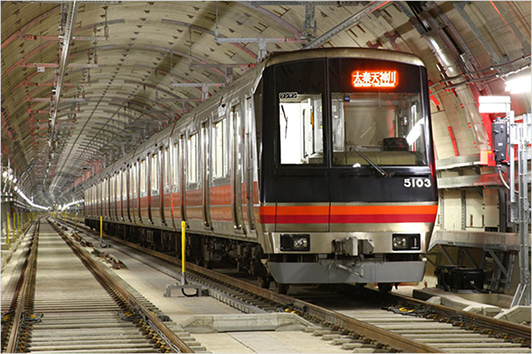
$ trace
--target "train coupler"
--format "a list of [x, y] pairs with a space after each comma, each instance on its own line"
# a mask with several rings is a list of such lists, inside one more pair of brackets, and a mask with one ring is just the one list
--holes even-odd
[[373, 240], [362, 239], [352, 236], [341, 239], [332, 241], [333, 246], [335, 254], [341, 255], [356, 256], [364, 254], [372, 254], [374, 250]]

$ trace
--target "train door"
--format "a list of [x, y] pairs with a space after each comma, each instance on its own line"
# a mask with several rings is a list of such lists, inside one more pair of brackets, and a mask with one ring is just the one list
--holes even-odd
[[101, 181], [99, 181], [95, 186], [96, 193], [95, 196], [96, 200], [94, 208], [95, 212], [95, 215], [94, 215], [96, 219], [99, 219], [100, 216], [102, 216], [101, 210], [101, 206], [103, 202], [102, 198], [101, 189]]
[[163, 174], [163, 184], [162, 188], [163, 192], [162, 210], [163, 210], [164, 225], [170, 227], [174, 227], [173, 222], [173, 208], [172, 181], [171, 175], [172, 169], [171, 157], [172, 153], [171, 149], [172, 145], [170, 139], [170, 144], [165, 146], [163, 152], [162, 166]]
[[[265, 117], [276, 116], [275, 120], [263, 122], [263, 157], [264, 195], [260, 197], [268, 204], [260, 210], [266, 224], [275, 223], [275, 231], [288, 231], [299, 230], [325, 232], [329, 230], [330, 184], [327, 149], [327, 122], [324, 118], [324, 114], [327, 110], [326, 91], [325, 61], [320, 59], [278, 65], [274, 67], [275, 80], [265, 80], [264, 96], [265, 100], [264, 111]], [[271, 69], [266, 75], [272, 75]]]
[[116, 220], [116, 207], [117, 203], [116, 184], [116, 174], [114, 174], [109, 178], [110, 184], [110, 219], [112, 220]]
[[121, 174], [119, 170], [115, 173], [115, 214], [114, 216], [116, 221], [120, 220], [121, 216], [121, 198], [122, 200], [121, 193]]
[[202, 175], [199, 150], [200, 146], [200, 131], [196, 130], [187, 135], [187, 149], [186, 154], [187, 158], [186, 167], [186, 190], [185, 194], [186, 204], [186, 211], [187, 221], [191, 228], [202, 228], [204, 223], [202, 195]]
[[241, 110], [241, 105], [240, 103], [232, 105], [230, 109], [230, 118], [232, 129], [232, 146], [231, 150], [232, 160], [231, 178], [232, 192], [231, 200], [232, 204], [233, 221], [235, 230], [245, 232], [243, 217], [242, 202], [242, 191], [243, 175], [242, 171], [243, 159], [243, 128]]
[[178, 174], [179, 178], [178, 187], [180, 191], [180, 195], [179, 202], [181, 213], [180, 218], [181, 216], [181, 221], [187, 221], [185, 192], [186, 180], [185, 160], [186, 152], [186, 141], [185, 136], [186, 135], [182, 134], [179, 139], [178, 169], [179, 167]]
[[135, 163], [132, 163], [128, 168], [128, 213], [129, 221], [133, 223], [135, 223], [136, 219], [135, 217], [136, 205], [136, 195], [135, 191], [136, 185], [133, 180], [134, 178], [135, 172]]
[[149, 218], [151, 223], [159, 226], [161, 225], [162, 217], [162, 212], [161, 208], [162, 206], [160, 184], [161, 186], [160, 157], [160, 150], [150, 155], [149, 170], [149, 185], [150, 187], [148, 193], [149, 193], [148, 204], [148, 212]]
[[121, 187], [122, 202], [121, 205], [121, 220], [125, 222], [127, 218], [128, 219], [127, 211], [128, 213], [128, 203], [127, 182], [127, 168], [126, 168], [121, 171], [121, 182], [122, 180]]
[[210, 190], [211, 173], [210, 168], [210, 156], [209, 152], [210, 140], [210, 136], [209, 121], [202, 122], [201, 135], [201, 148], [202, 178], [202, 194], [203, 214], [204, 228], [211, 228], [210, 211], [210, 200], [209, 196]]
[[247, 234], [252, 236], [252, 232], [255, 228], [255, 223], [253, 211], [254, 203], [254, 191], [255, 185], [254, 164], [256, 163], [256, 159], [254, 159], [253, 143], [254, 109], [253, 99], [252, 96], [246, 98], [245, 109], [244, 113], [245, 117], [244, 124], [244, 148], [243, 169], [242, 200], [242, 204], [244, 211], [244, 218]]
[[139, 221], [142, 223], [149, 223], [148, 206], [148, 185], [147, 166], [147, 162], [146, 157], [140, 161], [139, 168]]
[[133, 222], [133, 216], [131, 211], [132, 201], [132, 197], [131, 193], [133, 186], [131, 182], [132, 169], [132, 165], [128, 165], [130, 166], [127, 166], [125, 172], [126, 170], [125, 176], [127, 184], [126, 192], [127, 194], [127, 203], [126, 210], [125, 212], [127, 217], [126, 221]]
[[118, 170], [115, 175], [116, 186], [115, 187], [115, 201], [116, 199], [115, 208], [115, 220], [119, 221], [120, 219], [121, 221], [121, 207], [122, 203], [121, 184], [122, 180], [121, 179], [121, 172], [122, 171]]
[[180, 145], [180, 140], [177, 138], [172, 142], [170, 148], [170, 164], [169, 166], [171, 170], [171, 190], [172, 194], [171, 199], [171, 210], [174, 228], [180, 229], [180, 223], [182, 219], [181, 200], [182, 200], [181, 193], [181, 182], [182, 180], [180, 172], [181, 170], [181, 158], [180, 156], [181, 152]]
[[228, 121], [226, 113], [225, 105], [220, 107], [213, 117], [211, 133], [211, 142], [209, 151], [211, 156], [209, 164], [210, 173], [209, 182], [210, 186], [209, 191], [209, 208], [211, 227], [218, 232], [232, 232], [233, 228], [233, 216], [231, 204], [231, 183], [228, 174], [230, 167], [228, 161], [229, 150]]
[[103, 215], [104, 219], [109, 219], [110, 212], [109, 211], [110, 204], [109, 187], [109, 177], [105, 178], [104, 177], [103, 186], [104, 198], [104, 202]]

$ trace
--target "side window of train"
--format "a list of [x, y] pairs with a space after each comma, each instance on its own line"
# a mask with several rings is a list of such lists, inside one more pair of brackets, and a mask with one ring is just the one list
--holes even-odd
[[108, 180], [106, 179], [104, 179], [103, 184], [103, 192], [104, 198], [103, 198], [106, 203], [109, 201], [108, 194]]
[[213, 160], [212, 164], [213, 172], [213, 178], [221, 178], [226, 177], [227, 173], [227, 148], [228, 144], [227, 137], [227, 121], [225, 116], [219, 120], [213, 123], [212, 134], [213, 149], [212, 156]]
[[109, 186], [109, 198], [110, 202], [114, 202], [115, 198], [115, 180], [114, 175], [111, 175], [108, 180]]
[[158, 195], [159, 193], [159, 182], [160, 184], [159, 175], [159, 164], [158, 153], [156, 153], [151, 155], [151, 172], [150, 177], [151, 187], [151, 191], [152, 195]]
[[190, 185], [198, 182], [198, 133], [196, 132], [188, 136], [187, 163], [187, 181]]
[[115, 176], [116, 182], [116, 188], [115, 193], [116, 197], [116, 201], [120, 201], [122, 198], [122, 191], [121, 193], [122, 187], [122, 176], [121, 178], [122, 173], [119, 169], [117, 172]]
[[132, 199], [136, 198], [137, 194], [136, 180], [135, 175], [136, 177], [135, 171], [136, 173], [136, 162], [129, 167], [129, 191], [130, 199]]
[[128, 191], [127, 184], [127, 176], [126, 169], [125, 169], [121, 171], [122, 177], [122, 198], [124, 201], [127, 200], [127, 189]]
[[119, 177], [118, 173], [113, 174], [112, 183], [113, 188], [112, 197], [115, 202], [119, 200], [120, 200], [119, 189], [120, 184], [119, 181], [118, 177]]
[[140, 197], [144, 197], [147, 196], [147, 185], [146, 166], [146, 159], [142, 159], [140, 163]]
[[177, 141], [173, 143], [172, 148], [171, 160], [170, 167], [172, 175], [172, 178], [173, 192], [177, 192], [179, 189], [179, 177], [180, 179], [179, 173], [180, 159], [179, 142]]
[[163, 151], [164, 165], [164, 172], [163, 170], [164, 175], [163, 186], [165, 194], [170, 192], [168, 191], [170, 190], [171, 170], [170, 148], [170, 147], [166, 146]]

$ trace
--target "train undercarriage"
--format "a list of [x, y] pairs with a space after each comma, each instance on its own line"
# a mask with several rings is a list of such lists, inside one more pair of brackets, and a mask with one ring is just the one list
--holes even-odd
[[[206, 268], [235, 268], [239, 272], [247, 273], [257, 278], [261, 287], [269, 289], [272, 278], [264, 264], [267, 259], [259, 244], [237, 240], [187, 233], [186, 238], [186, 253], [185, 258], [189, 261]], [[178, 232], [117, 223], [103, 222], [103, 232], [129, 242], [136, 243], [143, 247], [163, 253], [175, 255], [181, 259], [181, 236]], [[85, 224], [95, 230], [99, 230], [99, 221], [87, 219]], [[284, 294], [288, 289], [288, 284], [276, 285]]]
[[[247, 242], [239, 240], [196, 234], [186, 233], [186, 260], [210, 269], [215, 268], [235, 268], [237, 272], [247, 273], [257, 278], [259, 285], [264, 288], [269, 288], [273, 280], [278, 293], [287, 293], [290, 284], [275, 281], [266, 264], [275, 267], [282, 264], [284, 268], [296, 267], [316, 268], [315, 272], [319, 273], [319, 267], [325, 267], [330, 270], [333, 266], [357, 275], [356, 265], [352, 258], [343, 257], [333, 253], [328, 255], [308, 254], [264, 254], [261, 246], [257, 243]], [[152, 250], [172, 255], [181, 258], [181, 233], [173, 231], [119, 223], [103, 222], [103, 229], [105, 233]], [[369, 257], [356, 258], [359, 266], [364, 262], [366, 269], [374, 265], [390, 265], [408, 262], [415, 264], [419, 263], [419, 254], [388, 254], [390, 255], [376, 254]], [[378, 283], [379, 289], [383, 292], [389, 292], [395, 283]], [[99, 230], [99, 221], [86, 218], [86, 224], [93, 229]], [[352, 263], [353, 267], [348, 268], [344, 266]]]

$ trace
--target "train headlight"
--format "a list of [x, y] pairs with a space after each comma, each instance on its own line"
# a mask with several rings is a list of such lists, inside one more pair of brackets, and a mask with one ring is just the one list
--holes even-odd
[[420, 234], [393, 234], [392, 238], [392, 242], [393, 250], [420, 250]]
[[295, 251], [296, 250], [308, 250], [309, 248], [309, 240], [308, 236], [301, 237], [297, 237], [297, 236], [293, 238], [293, 243]]
[[306, 234], [280, 234], [280, 246], [281, 251], [310, 251], [310, 235]]
[[403, 235], [396, 235], [394, 236], [393, 237], [393, 248], [394, 250], [399, 249], [407, 249], [408, 247], [407, 236]]

